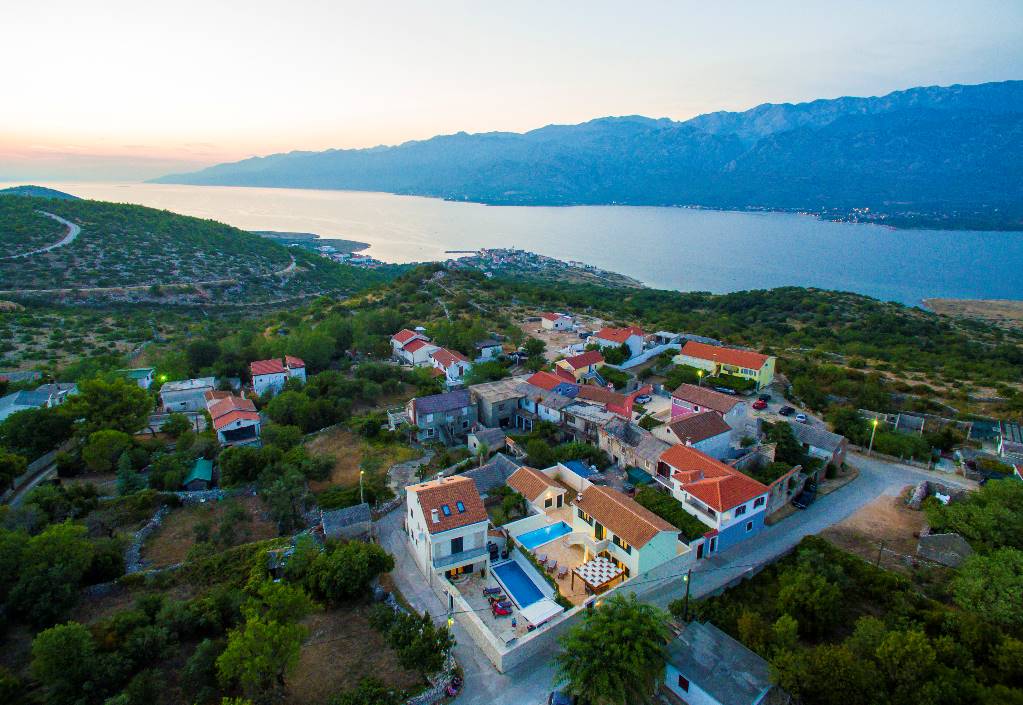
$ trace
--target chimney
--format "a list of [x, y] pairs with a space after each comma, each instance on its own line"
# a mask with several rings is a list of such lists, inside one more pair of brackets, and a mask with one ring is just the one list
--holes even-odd
[[431, 512], [431, 517], [432, 523], [436, 524], [439, 523], [439, 517], [438, 510], [436, 509], [432, 509]]

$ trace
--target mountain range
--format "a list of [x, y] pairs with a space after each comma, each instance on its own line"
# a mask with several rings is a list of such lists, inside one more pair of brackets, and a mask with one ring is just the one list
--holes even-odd
[[765, 104], [743, 112], [713, 112], [684, 121], [637, 116], [601, 118], [577, 125], [552, 125], [527, 132], [459, 133], [375, 148], [284, 153], [213, 166], [197, 172], [164, 176], [154, 181], [165, 183], [364, 190], [428, 196], [501, 205], [617, 204], [806, 211], [835, 219], [875, 220], [898, 226], [1023, 229], [1023, 80], [993, 83], [913, 88], [881, 97], [828, 99], [796, 104]]

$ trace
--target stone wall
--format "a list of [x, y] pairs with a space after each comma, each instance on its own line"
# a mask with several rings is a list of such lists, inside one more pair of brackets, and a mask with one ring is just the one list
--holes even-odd
[[125, 574], [131, 574], [145, 569], [141, 557], [141, 549], [146, 539], [161, 526], [163, 519], [171, 509], [167, 505], [160, 507], [146, 524], [134, 534], [131, 541], [124, 554]]

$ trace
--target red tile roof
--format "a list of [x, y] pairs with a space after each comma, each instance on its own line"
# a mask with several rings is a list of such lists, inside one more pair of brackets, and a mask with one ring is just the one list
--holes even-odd
[[600, 351], [595, 350], [588, 351], [578, 355], [566, 358], [564, 362], [568, 364], [572, 369], [576, 370], [604, 362], [604, 359]]
[[563, 318], [567, 318], [567, 317], [557, 313], [545, 312], [540, 316], [544, 319], [551, 321], [556, 321]]
[[214, 420], [213, 424], [215, 429], [219, 430], [238, 420], [259, 421], [259, 414], [256, 412], [240, 411], [232, 411]]
[[629, 396], [615, 392], [606, 388], [593, 385], [581, 385], [576, 398], [584, 399], [606, 405], [613, 405], [624, 406], [629, 400]]
[[[409, 499], [416, 498], [422, 508], [427, 531], [433, 534], [487, 520], [488, 516], [481, 498], [472, 479], [464, 476], [454, 476], [407, 487]], [[438, 521], [433, 521], [432, 513], [436, 509]], [[457, 505], [460, 501], [465, 510], [460, 512]], [[442, 509], [448, 506], [448, 514]]]
[[671, 422], [668, 427], [681, 443], [696, 443], [731, 431], [730, 427], [718, 413], [711, 411], [706, 411], [679, 418]]
[[285, 355], [285, 364], [289, 369], [293, 369], [304, 368], [305, 364], [303, 360], [295, 356]]
[[550, 490], [553, 496], [566, 491], [557, 485], [547, 476], [542, 472], [530, 467], [524, 466], [519, 468], [509, 476], [506, 484], [531, 502]]
[[769, 491], [763, 484], [725, 464], [693, 448], [683, 445], [676, 445], [665, 451], [661, 456], [661, 460], [676, 470], [672, 476], [681, 485], [682, 489], [717, 511], [722, 512], [749, 501]]
[[403, 347], [404, 350], [413, 353], [426, 346], [430, 343], [420, 338], [418, 338], [406, 344]]
[[284, 373], [286, 371], [280, 359], [270, 359], [268, 360], [255, 361], [250, 363], [250, 368], [252, 376]]
[[215, 429], [219, 430], [233, 422], [240, 419], [244, 420], [259, 421], [259, 416], [252, 401], [246, 398], [239, 397], [229, 393], [225, 396], [219, 396], [223, 393], [210, 391], [206, 393], [207, 407]]
[[743, 401], [734, 396], [721, 393], [705, 387], [686, 383], [681, 385], [673, 392], [672, 396], [703, 408], [711, 409], [723, 415], [728, 413], [738, 404]]
[[711, 345], [689, 340], [681, 350], [681, 355], [755, 370], [760, 370], [767, 361], [769, 356], [750, 351]]
[[467, 358], [455, 351], [444, 348], [440, 348], [432, 354], [432, 358], [445, 369], [458, 362], [468, 362]]
[[528, 378], [526, 382], [534, 386], [550, 391], [566, 381], [549, 372], [537, 372]]
[[664, 531], [678, 532], [677, 528], [622, 493], [608, 487], [593, 485], [583, 491], [581, 500], [575, 502], [576, 506], [597, 520], [613, 533], [637, 548], [642, 548], [657, 534]]
[[624, 343], [633, 335], [644, 336], [644, 332], [639, 327], [633, 326], [622, 328], [618, 328], [606, 327], [597, 332], [595, 336], [600, 339], [620, 344]]
[[393, 340], [403, 345], [407, 343], [418, 335], [420, 335], [415, 332], [407, 329], [403, 329], [392, 336], [392, 340]]

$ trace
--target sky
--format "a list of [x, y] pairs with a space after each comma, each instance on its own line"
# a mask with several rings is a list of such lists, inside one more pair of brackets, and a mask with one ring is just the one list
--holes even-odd
[[743, 110], [765, 102], [795, 102], [848, 95], [876, 95], [920, 85], [947, 85], [1023, 78], [1023, 1], [945, 1], [689, 2], [551, 2], [402, 2], [163, 0], [35, 0], [6, 7], [0, 25], [0, 180], [137, 180], [267, 153], [394, 144], [451, 132], [522, 131], [553, 123], [577, 123], [601, 116], [638, 114], [683, 119], [714, 110]]

